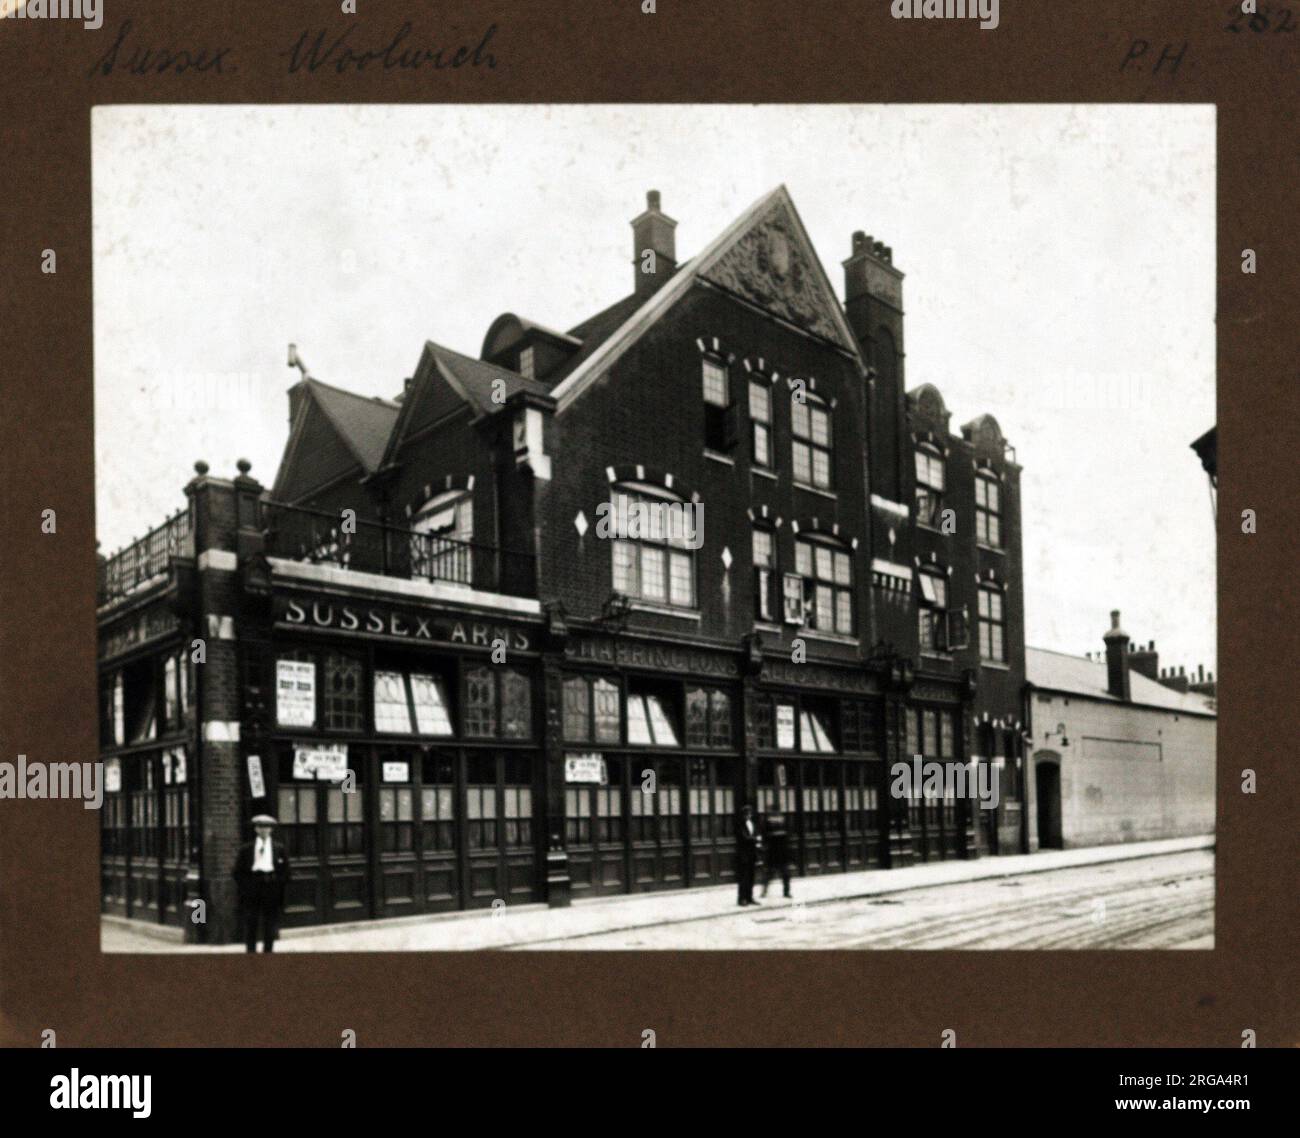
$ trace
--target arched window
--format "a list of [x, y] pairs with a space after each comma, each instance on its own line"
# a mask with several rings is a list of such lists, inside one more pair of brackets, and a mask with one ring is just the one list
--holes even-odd
[[917, 522], [938, 528], [942, 506], [942, 497], [945, 487], [945, 461], [938, 449], [928, 444], [923, 444], [916, 449], [916, 492]]
[[683, 608], [694, 608], [696, 604], [695, 549], [699, 539], [698, 515], [695, 503], [684, 501], [660, 487], [637, 483], [615, 486], [611, 501], [609, 537], [613, 538], [613, 590], [634, 599]]
[[473, 504], [471, 491], [467, 489], [452, 489], [437, 495], [424, 504], [411, 519], [411, 560], [413, 576], [472, 585]]
[[975, 481], [976, 521], [976, 535], [977, 541], [995, 548], [1001, 548], [1000, 515], [1000, 483], [991, 471], [981, 469], [977, 473]]
[[796, 482], [822, 489], [831, 489], [831, 474], [832, 423], [830, 406], [818, 397], [800, 386], [792, 392], [793, 477]]
[[853, 575], [853, 552], [837, 539], [821, 534], [809, 534], [796, 540], [796, 576], [787, 576], [786, 616], [790, 616], [792, 607], [791, 586], [802, 581], [802, 601], [803, 625], [810, 629], [847, 635], [854, 634]]

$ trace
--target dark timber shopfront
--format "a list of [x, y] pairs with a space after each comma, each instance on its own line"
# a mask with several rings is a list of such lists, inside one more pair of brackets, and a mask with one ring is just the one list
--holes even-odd
[[540, 831], [535, 822], [543, 769], [538, 742], [536, 627], [404, 604], [294, 592], [276, 596], [272, 665], [275, 673], [274, 725], [264, 762], [265, 799], [275, 806], [293, 869], [284, 913], [287, 926], [408, 915], [541, 900]]
[[[101, 643], [102, 749], [106, 764], [102, 873], [105, 913], [183, 927], [192, 938], [224, 941], [237, 935], [230, 867], [254, 813], [274, 813], [291, 862], [283, 924], [292, 927], [541, 902], [562, 906], [582, 897], [714, 885], [735, 881], [738, 810], [748, 802], [760, 816], [779, 805], [789, 820], [792, 869], [808, 876], [975, 855], [975, 821], [966, 801], [890, 798], [888, 758], [905, 754], [965, 761], [972, 736], [971, 685], [958, 679], [914, 676], [900, 659], [792, 663], [781, 647], [750, 634], [732, 649], [651, 638], [591, 621], [566, 621], [562, 609], [504, 595], [417, 588], [346, 566], [266, 557], [260, 510], [251, 511], [245, 553], [169, 554], [171, 572], [153, 575], [108, 621]], [[239, 613], [238, 621], [196, 615], [203, 600]], [[203, 924], [188, 918], [199, 899], [209, 907]], [[225, 491], [205, 479], [206, 495]]]

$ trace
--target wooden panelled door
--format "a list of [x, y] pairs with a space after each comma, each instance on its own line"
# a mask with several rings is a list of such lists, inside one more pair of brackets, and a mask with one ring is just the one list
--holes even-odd
[[526, 902], [540, 898], [533, 818], [533, 761], [530, 752], [507, 752], [476, 750], [463, 752], [465, 798], [463, 844], [465, 887], [464, 907], [492, 906], [493, 901]]
[[291, 875], [282, 922], [286, 927], [363, 919], [370, 916], [366, 807], [370, 750], [362, 748], [349, 748], [349, 768], [355, 779], [355, 789], [346, 792], [340, 783], [292, 778], [292, 747], [281, 750], [277, 800], [280, 837], [287, 847]]
[[626, 804], [627, 798], [627, 762], [622, 756], [605, 758], [607, 785], [568, 785], [565, 790], [565, 826], [571, 889], [574, 896], [627, 892], [628, 887], [627, 864], [628, 860]]
[[736, 782], [738, 762], [730, 758], [697, 757], [687, 760], [690, 783], [688, 796], [690, 859], [690, 885], [714, 884], [735, 879]]
[[460, 907], [459, 872], [456, 844], [457, 752], [430, 748], [378, 748], [377, 797], [379, 847], [377, 853], [376, 916], [389, 917], [456, 909]]
[[[633, 890], [648, 890], [682, 887], [686, 882], [686, 853], [684, 816], [684, 760], [676, 757], [638, 756], [629, 756], [629, 816]], [[653, 793], [646, 792], [646, 772], [654, 772]]]

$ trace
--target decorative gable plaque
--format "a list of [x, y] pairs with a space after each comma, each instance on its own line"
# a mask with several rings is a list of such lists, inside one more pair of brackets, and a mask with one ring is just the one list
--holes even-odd
[[702, 271], [702, 276], [784, 319], [852, 351], [834, 317], [838, 302], [825, 284], [813, 251], [807, 243], [797, 222], [784, 202], [778, 201], [725, 250], [714, 263]]

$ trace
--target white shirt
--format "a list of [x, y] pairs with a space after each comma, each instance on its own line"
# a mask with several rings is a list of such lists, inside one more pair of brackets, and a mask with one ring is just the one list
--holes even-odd
[[252, 868], [253, 872], [274, 872], [274, 864], [272, 852], [272, 845], [270, 837], [264, 837], [258, 836], [255, 841], [255, 847]]

